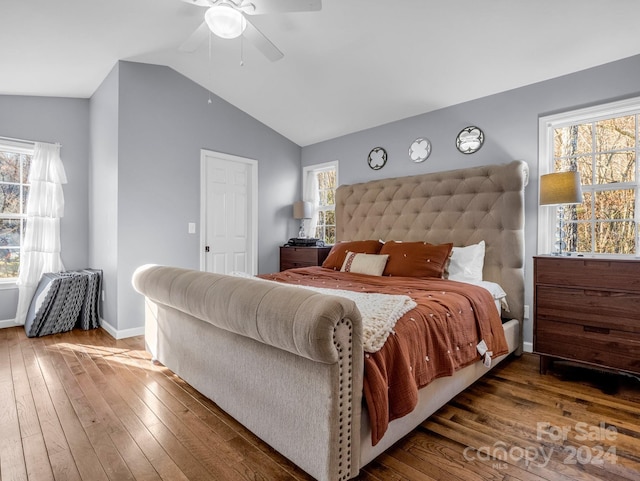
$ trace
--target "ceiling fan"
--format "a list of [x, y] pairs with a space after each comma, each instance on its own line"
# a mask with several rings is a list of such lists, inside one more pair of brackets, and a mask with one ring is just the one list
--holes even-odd
[[180, 51], [193, 52], [206, 40], [210, 32], [222, 38], [230, 39], [242, 35], [270, 60], [275, 62], [285, 56], [268, 38], [257, 29], [249, 19], [249, 16], [277, 13], [319, 11], [322, 7], [322, 0], [185, 0], [181, 0], [187, 3], [202, 7], [207, 7], [202, 23], [179, 48]]

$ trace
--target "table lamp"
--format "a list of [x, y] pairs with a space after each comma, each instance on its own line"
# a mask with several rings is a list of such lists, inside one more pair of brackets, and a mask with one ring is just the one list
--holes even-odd
[[556, 250], [555, 255], [562, 255], [566, 246], [564, 239], [565, 235], [564, 230], [564, 205], [579, 204], [583, 202], [580, 175], [578, 171], [569, 171], [567, 172], [558, 172], [542, 175], [540, 178], [540, 196], [539, 204], [544, 205], [557, 206]]
[[300, 229], [299, 228], [298, 238], [306, 238], [307, 236], [305, 232], [304, 225], [304, 219], [311, 219], [313, 215], [313, 205], [311, 202], [303, 201], [296, 201], [293, 205], [293, 218], [301, 220]]

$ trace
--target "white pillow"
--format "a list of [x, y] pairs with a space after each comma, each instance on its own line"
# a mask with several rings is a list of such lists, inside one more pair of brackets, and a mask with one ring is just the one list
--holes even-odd
[[489, 291], [494, 299], [499, 312], [501, 310], [507, 312], [510, 310], [506, 299], [507, 295], [500, 285], [496, 283], [489, 281], [468, 281], [467, 279], [466, 283], [482, 287]]
[[341, 268], [341, 272], [348, 272], [372, 275], [377, 276], [381, 276], [385, 268], [389, 255], [381, 255], [358, 253], [348, 251], [343, 264]]
[[483, 281], [483, 271], [485, 251], [485, 244], [484, 240], [476, 244], [465, 247], [453, 247], [452, 253], [447, 270], [448, 274], [448, 279], [458, 281]]

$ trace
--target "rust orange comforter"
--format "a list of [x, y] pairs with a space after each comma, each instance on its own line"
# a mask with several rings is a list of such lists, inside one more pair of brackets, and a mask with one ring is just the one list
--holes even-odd
[[404, 416], [413, 410], [417, 404], [418, 390], [436, 378], [451, 375], [456, 371], [480, 359], [476, 346], [480, 340], [484, 340], [494, 357], [507, 353], [508, 349], [500, 317], [495, 307], [493, 298], [489, 292], [482, 288], [464, 283], [435, 278], [381, 277], [335, 271], [319, 267], [307, 267], [259, 276], [266, 279], [287, 283], [364, 292], [407, 295], [414, 299], [418, 305], [401, 318], [382, 348], [377, 353], [365, 353], [364, 392], [370, 419], [373, 446], [382, 438], [391, 420]]

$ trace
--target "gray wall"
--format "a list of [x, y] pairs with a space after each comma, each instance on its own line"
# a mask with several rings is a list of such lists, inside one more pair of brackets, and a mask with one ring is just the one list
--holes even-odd
[[[530, 167], [530, 181], [526, 191], [525, 233], [526, 239], [526, 283], [525, 304], [532, 306], [532, 256], [536, 254], [537, 232], [538, 151], [538, 118], [543, 115], [640, 95], [640, 55], [598, 67], [425, 114], [302, 148], [302, 165], [306, 166], [331, 160], [339, 160], [339, 177], [341, 185], [381, 178], [394, 177], [497, 163], [505, 163], [515, 159], [526, 161]], [[484, 146], [475, 154], [465, 156], [455, 149], [455, 137], [460, 130], [469, 125], [476, 125], [483, 129], [486, 138]], [[408, 147], [416, 137], [428, 137], [433, 144], [432, 155], [423, 163], [415, 164], [408, 158]], [[366, 162], [368, 152], [375, 146], [383, 146], [388, 152], [388, 164], [379, 171], [370, 170]], [[525, 322], [524, 342], [532, 342], [531, 319]]]
[[[300, 147], [231, 105], [214, 96], [212, 104], [208, 104], [209, 95], [206, 90], [167, 67], [127, 62], [120, 62], [117, 74], [117, 147], [113, 137], [113, 93], [116, 88], [109, 78], [92, 98], [92, 122], [102, 122], [101, 135], [107, 140], [100, 150], [94, 144], [94, 169], [117, 171], [117, 181], [108, 176], [108, 200], [94, 200], [96, 217], [117, 208], [115, 246], [107, 246], [109, 270], [114, 268], [112, 254], [117, 258], [115, 292], [106, 292], [104, 319], [120, 332], [143, 326], [143, 299], [131, 288], [131, 276], [136, 268], [147, 263], [164, 264], [199, 269], [199, 224], [197, 234], [187, 234], [188, 222], [200, 223], [200, 149], [203, 148], [258, 160], [259, 222], [259, 272], [278, 271], [278, 246], [294, 233], [295, 227], [291, 214], [291, 205], [300, 189]], [[96, 170], [91, 184], [103, 181], [100, 171]], [[108, 288], [114, 284], [114, 278], [106, 279]], [[98, 236], [99, 228], [93, 227], [92, 237]], [[117, 184], [117, 199], [110, 194]], [[112, 155], [117, 151], [117, 166], [113, 162]]]
[[[87, 191], [89, 144], [89, 100], [83, 99], [16, 96], [0, 95], [0, 136], [34, 141], [57, 142], [62, 143], [61, 156], [67, 175], [68, 183], [63, 187], [65, 200], [65, 214], [61, 222], [62, 259], [67, 270], [88, 267], [88, 235], [87, 224], [88, 218]], [[17, 289], [0, 289], [0, 321], [14, 319], [17, 303]]]
[[88, 182], [90, 186], [89, 195], [89, 203], [90, 213], [88, 226], [89, 234], [89, 257], [91, 265], [103, 270], [103, 291], [105, 295], [101, 315], [103, 319], [112, 320], [111, 324], [115, 327], [117, 316], [117, 284], [118, 250], [117, 236], [118, 232], [117, 216], [118, 200], [118, 126], [119, 104], [118, 88], [119, 64], [116, 65], [90, 99], [90, 120], [91, 150]]

